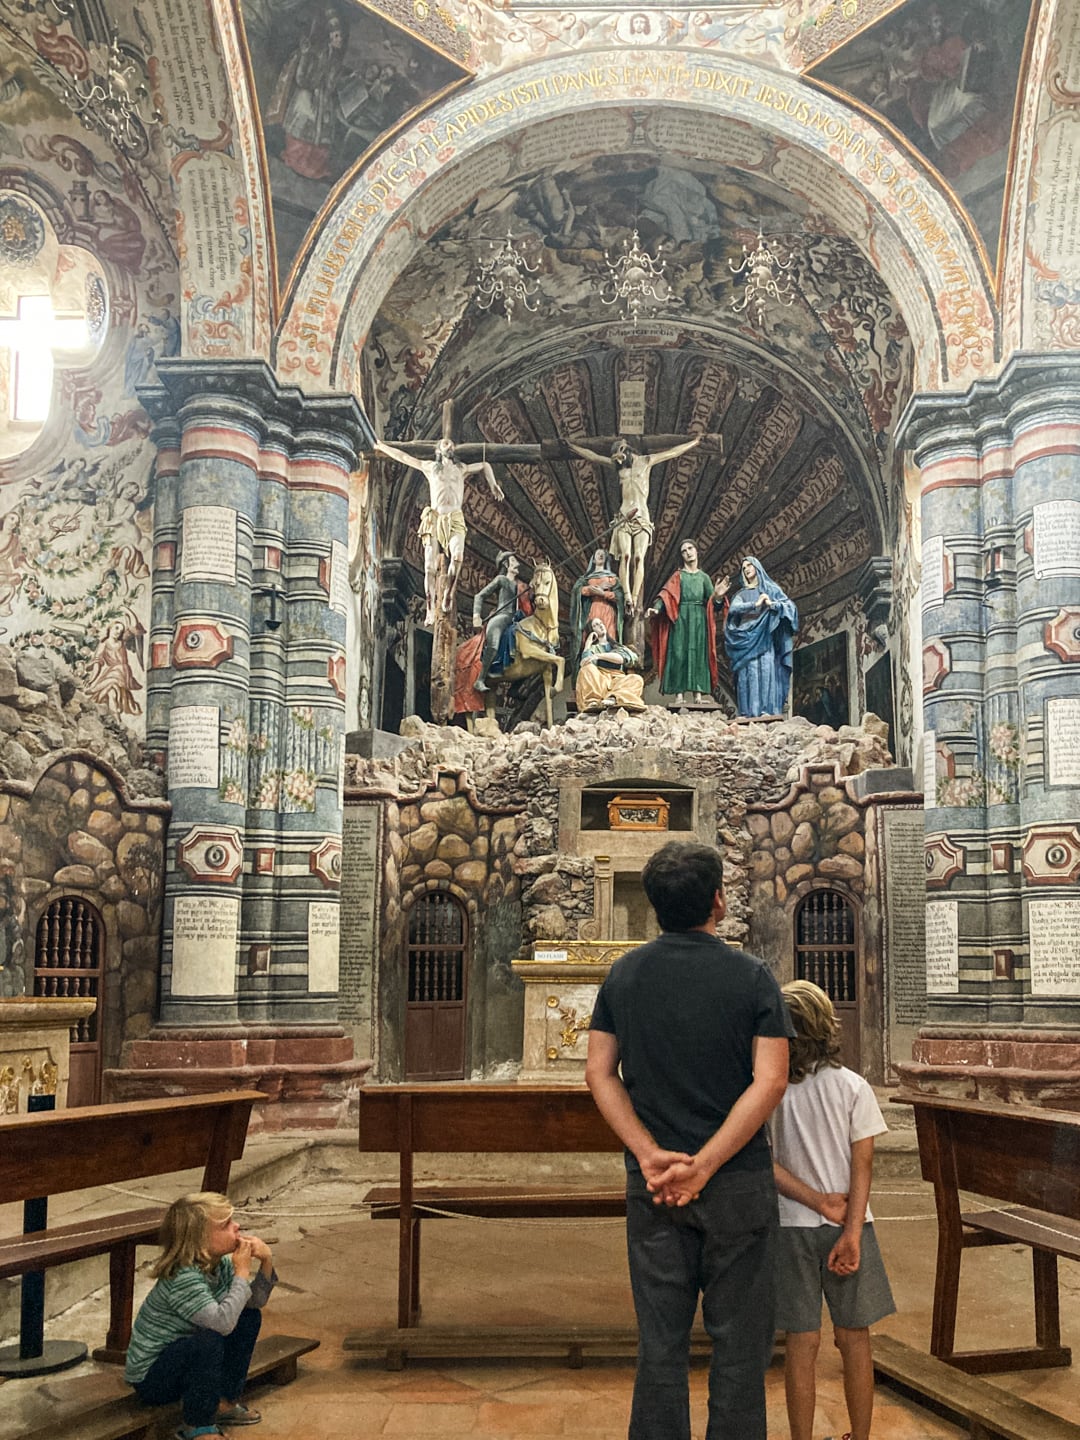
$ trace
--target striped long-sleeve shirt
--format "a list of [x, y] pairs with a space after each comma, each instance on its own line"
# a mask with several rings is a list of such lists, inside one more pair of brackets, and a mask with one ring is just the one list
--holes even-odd
[[235, 1274], [230, 1256], [223, 1256], [213, 1270], [206, 1272], [196, 1266], [182, 1267], [171, 1276], [157, 1280], [136, 1316], [126, 1357], [125, 1378], [129, 1384], [136, 1384], [144, 1378], [159, 1355], [170, 1343], [191, 1333], [198, 1325], [227, 1335], [234, 1329], [241, 1312], [247, 1306], [261, 1308], [266, 1302], [277, 1279], [276, 1272], [267, 1278], [258, 1269], [250, 1281]]

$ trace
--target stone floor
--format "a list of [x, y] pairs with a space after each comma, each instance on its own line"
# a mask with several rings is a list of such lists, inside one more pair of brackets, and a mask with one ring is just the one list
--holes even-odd
[[[377, 1175], [358, 1177], [350, 1151], [313, 1151], [306, 1169], [278, 1143], [275, 1164], [258, 1166], [268, 1147], [251, 1144], [237, 1192], [246, 1196], [245, 1223], [273, 1241], [281, 1282], [265, 1314], [266, 1329], [318, 1337], [322, 1347], [301, 1361], [301, 1377], [289, 1387], [260, 1389], [254, 1401], [264, 1413], [261, 1440], [315, 1440], [338, 1435], [428, 1440], [468, 1435], [480, 1440], [582, 1436], [605, 1440], [624, 1437], [633, 1375], [630, 1362], [591, 1362], [573, 1371], [556, 1362], [414, 1362], [398, 1373], [346, 1356], [341, 1343], [347, 1331], [393, 1325], [395, 1316], [396, 1225], [371, 1223], [356, 1197]], [[424, 1319], [428, 1324], [632, 1324], [620, 1223], [445, 1221], [425, 1228]], [[927, 1346], [935, 1245], [932, 1197], [921, 1181], [887, 1172], [905, 1167], [883, 1163], [872, 1201], [899, 1309], [880, 1329], [924, 1350]], [[1004, 1248], [965, 1257], [962, 1344], [1006, 1344], [1031, 1334], [1029, 1252]], [[10, 1440], [93, 1397], [122, 1392], [115, 1369], [88, 1364], [44, 1380], [0, 1382], [0, 1440]], [[875, 1440], [935, 1440], [965, 1433], [882, 1387], [878, 1397]], [[1080, 1377], [1071, 1370], [997, 1377], [995, 1381], [1069, 1418], [1080, 1412]], [[836, 1352], [823, 1348], [817, 1433], [840, 1436], [846, 1427]], [[95, 1342], [104, 1332], [101, 1294], [80, 1302], [49, 1324], [49, 1334]], [[1064, 1339], [1080, 1346], [1080, 1271], [1061, 1265]], [[787, 1436], [780, 1364], [769, 1374], [770, 1437]], [[696, 1367], [692, 1376], [695, 1438], [704, 1434], [705, 1371]], [[165, 1199], [187, 1186], [148, 1181], [144, 1194]], [[118, 1196], [97, 1196], [114, 1209]]]

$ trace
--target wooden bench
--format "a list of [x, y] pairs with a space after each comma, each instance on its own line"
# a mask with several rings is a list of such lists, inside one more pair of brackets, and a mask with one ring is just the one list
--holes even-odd
[[920, 1405], [967, 1428], [974, 1440], [1080, 1440], [1080, 1427], [994, 1384], [963, 1372], [888, 1335], [876, 1333], [872, 1337], [873, 1363], [876, 1377]]
[[[157, 1436], [172, 1435], [180, 1419], [180, 1405], [153, 1407], [143, 1404], [134, 1393], [129, 1391], [86, 1407], [72, 1408], [66, 1413], [57, 1413], [44, 1424], [22, 1433], [21, 1440], [156, 1440]], [[248, 1372], [248, 1384], [252, 1387], [260, 1383], [284, 1384], [296, 1379], [298, 1357], [316, 1349], [320, 1342], [313, 1339], [283, 1335], [274, 1335], [259, 1339]]]
[[[1080, 1258], [1080, 1114], [1010, 1105], [992, 1106], [987, 1103], [908, 1093], [893, 1100], [914, 1105], [923, 1179], [933, 1182], [938, 1222], [937, 1264], [930, 1348], [932, 1355], [971, 1374], [1070, 1365], [1072, 1352], [1060, 1342], [1057, 1257]], [[956, 1352], [955, 1337], [961, 1256], [967, 1248], [1020, 1244], [1032, 1248], [1036, 1344], [1030, 1347]], [[961, 1209], [960, 1191], [1003, 1202], [1007, 1208]]]
[[399, 1221], [398, 1325], [402, 1330], [416, 1327], [420, 1312], [420, 1236], [422, 1220], [449, 1217], [544, 1218], [620, 1217], [625, 1215], [625, 1187], [549, 1186], [490, 1184], [448, 1186], [414, 1182], [414, 1156], [421, 1154], [565, 1154], [621, 1152], [623, 1146], [604, 1121], [585, 1087], [569, 1085], [444, 1083], [366, 1086], [359, 1091], [359, 1145], [361, 1153], [396, 1152], [399, 1156], [399, 1186], [373, 1188], [365, 1198], [375, 1219]]
[[[91, 1106], [45, 1113], [4, 1117], [0, 1122], [0, 1204], [47, 1197], [203, 1167], [200, 1188], [225, 1192], [232, 1162], [242, 1156], [252, 1104], [265, 1098], [257, 1091], [236, 1091], [126, 1104]], [[135, 1209], [0, 1239], [0, 1278], [20, 1276], [95, 1255], [109, 1255], [110, 1321], [105, 1345], [94, 1352], [95, 1359], [122, 1362], [131, 1333], [136, 1246], [156, 1243], [164, 1206]]]

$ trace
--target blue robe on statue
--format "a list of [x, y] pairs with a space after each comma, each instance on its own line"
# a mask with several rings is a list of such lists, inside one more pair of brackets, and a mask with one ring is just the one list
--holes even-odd
[[[730, 601], [724, 632], [726, 650], [736, 680], [738, 713], [742, 716], [774, 715], [783, 713], [790, 688], [794, 636], [799, 625], [796, 605], [767, 574], [756, 557], [747, 556], [746, 560], [756, 568], [758, 586], [741, 588]], [[769, 598], [771, 605], [760, 605], [762, 594]]]

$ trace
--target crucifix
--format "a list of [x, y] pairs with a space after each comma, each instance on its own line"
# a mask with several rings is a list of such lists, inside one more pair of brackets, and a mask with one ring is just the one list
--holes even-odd
[[690, 437], [674, 435], [621, 435], [587, 436], [575, 441], [548, 438], [537, 444], [506, 445], [475, 442], [457, 445], [449, 438], [452, 427], [452, 401], [443, 403], [443, 436], [439, 441], [405, 442], [392, 446], [377, 441], [376, 451], [424, 473], [430, 484], [430, 500], [421, 519], [420, 536], [424, 545], [428, 622], [435, 626], [432, 680], [432, 714], [438, 718], [451, 719], [453, 645], [446, 653], [445, 671], [440, 661], [446, 642], [439, 633], [446, 630], [454, 640], [453, 594], [466, 534], [462, 509], [466, 476], [483, 472], [493, 495], [504, 498], [491, 467], [492, 460], [506, 464], [583, 459], [614, 467], [620, 481], [620, 508], [612, 523], [611, 546], [619, 564], [623, 588], [634, 614], [640, 617], [646, 555], [653, 532], [648, 509], [649, 478], [653, 467], [699, 446], [702, 454], [723, 455], [723, 441], [718, 433]]
[[424, 507], [418, 533], [423, 547], [426, 608], [426, 624], [433, 626], [431, 705], [433, 718], [442, 723], [452, 723], [456, 632], [455, 591], [467, 534], [463, 510], [465, 481], [471, 474], [482, 473], [495, 499], [505, 498], [485, 454], [476, 459], [459, 457], [452, 439], [452, 401], [445, 401], [442, 411], [442, 439], [425, 445], [406, 444], [392, 446], [377, 440], [376, 451], [424, 474], [429, 486], [428, 504]]

